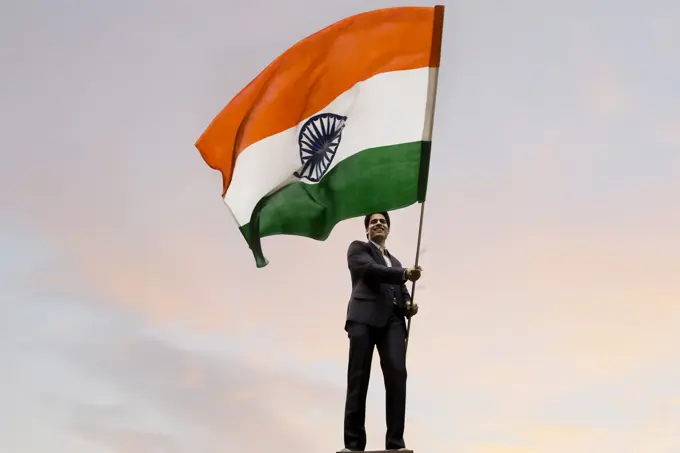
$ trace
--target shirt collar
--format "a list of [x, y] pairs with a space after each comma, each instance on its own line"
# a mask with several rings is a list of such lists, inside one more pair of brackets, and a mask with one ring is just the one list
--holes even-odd
[[382, 249], [379, 244], [369, 239], [369, 242], [372, 244], [382, 253], [388, 254], [388, 252], [386, 248]]

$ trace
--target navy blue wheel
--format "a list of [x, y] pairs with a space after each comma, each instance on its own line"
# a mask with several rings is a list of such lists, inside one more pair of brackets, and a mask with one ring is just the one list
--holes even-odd
[[294, 175], [301, 179], [306, 179], [312, 182], [318, 182], [324, 175], [329, 168], [334, 158], [341, 140], [342, 132], [348, 117], [330, 113], [322, 113], [312, 117], [303, 124], [299, 134], [298, 141], [302, 166]]

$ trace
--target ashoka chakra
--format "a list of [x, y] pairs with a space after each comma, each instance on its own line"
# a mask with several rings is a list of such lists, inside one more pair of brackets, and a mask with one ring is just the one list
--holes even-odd
[[293, 174], [297, 177], [306, 179], [312, 182], [318, 182], [323, 176], [331, 165], [339, 145], [347, 117], [330, 113], [322, 113], [312, 117], [304, 123], [300, 131], [298, 140], [302, 167]]

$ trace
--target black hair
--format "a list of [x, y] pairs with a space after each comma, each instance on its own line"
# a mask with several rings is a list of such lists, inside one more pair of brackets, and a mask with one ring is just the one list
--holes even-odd
[[368, 229], [371, 217], [376, 214], [380, 214], [384, 217], [388, 227], [390, 229], [391, 225], [389, 214], [386, 212], [374, 212], [376, 213], [371, 213], [365, 216], [364, 221], [365, 229]]

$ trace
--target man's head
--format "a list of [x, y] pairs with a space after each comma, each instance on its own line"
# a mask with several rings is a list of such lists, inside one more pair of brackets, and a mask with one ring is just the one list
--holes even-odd
[[364, 220], [364, 224], [366, 229], [366, 234], [367, 238], [379, 244], [383, 245], [389, 233], [390, 227], [390, 219], [387, 212], [383, 212], [379, 213], [373, 213], [366, 216]]

